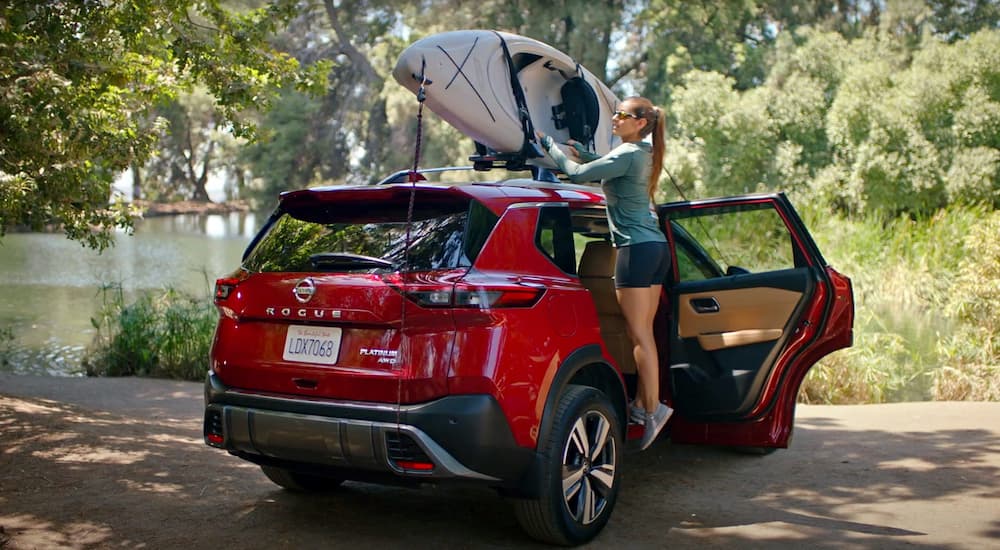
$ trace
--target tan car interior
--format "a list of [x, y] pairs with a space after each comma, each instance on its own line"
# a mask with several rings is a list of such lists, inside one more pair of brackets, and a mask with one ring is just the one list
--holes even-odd
[[581, 282], [591, 293], [597, 310], [602, 337], [609, 351], [624, 373], [636, 373], [636, 367], [632, 350], [633, 346], [627, 332], [626, 323], [617, 300], [613, 276], [614, 276], [616, 253], [610, 242], [595, 240], [587, 243], [581, 258], [578, 270]]

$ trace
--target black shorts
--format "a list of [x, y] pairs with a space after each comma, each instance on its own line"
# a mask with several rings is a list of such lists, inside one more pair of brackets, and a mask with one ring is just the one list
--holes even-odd
[[653, 285], [662, 285], [667, 275], [670, 265], [667, 242], [652, 241], [617, 248], [617, 256], [615, 272], [615, 287], [620, 288], [647, 288]]

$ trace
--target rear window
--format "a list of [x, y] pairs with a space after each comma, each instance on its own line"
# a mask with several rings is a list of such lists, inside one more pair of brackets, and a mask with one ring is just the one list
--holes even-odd
[[346, 208], [344, 204], [328, 207], [303, 208], [282, 213], [264, 229], [264, 233], [245, 257], [244, 268], [252, 272], [315, 272], [319, 271], [352, 272], [419, 271], [460, 268], [471, 266], [497, 221], [498, 217], [475, 200], [415, 205], [409, 231], [409, 252], [407, 257], [407, 209], [386, 205], [380, 207], [369, 204]]

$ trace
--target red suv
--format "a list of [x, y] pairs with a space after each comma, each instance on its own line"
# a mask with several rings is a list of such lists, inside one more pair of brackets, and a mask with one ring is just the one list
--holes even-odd
[[[635, 389], [635, 366], [612, 280], [615, 251], [610, 245], [604, 198], [597, 188], [517, 179], [492, 183], [434, 184], [428, 182], [306, 189], [282, 194], [279, 207], [246, 250], [240, 270], [216, 283], [215, 301], [220, 312], [206, 385], [205, 442], [258, 465], [278, 486], [301, 491], [330, 490], [346, 480], [388, 483], [462, 480], [483, 483], [512, 498], [518, 520], [533, 538], [574, 545], [592, 539], [609, 520], [618, 494], [626, 448], [636, 445], [643, 427], [628, 424], [628, 403]], [[671, 442], [738, 446], [764, 450], [787, 446], [791, 434], [797, 391], [808, 369], [823, 356], [852, 343], [853, 301], [850, 280], [828, 266], [785, 195], [774, 194], [663, 204], [657, 210], [674, 259], [654, 324], [659, 343], [661, 396], [677, 410], [668, 427]]]

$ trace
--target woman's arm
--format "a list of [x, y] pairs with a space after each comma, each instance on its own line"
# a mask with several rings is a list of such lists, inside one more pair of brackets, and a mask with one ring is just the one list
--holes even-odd
[[588, 151], [581, 143], [571, 139], [566, 143], [573, 147], [577, 155], [582, 163], [589, 163], [601, 157], [598, 154]]
[[555, 147], [551, 136], [545, 136], [541, 141], [542, 146], [551, 157], [559, 168], [575, 183], [591, 182], [620, 176], [626, 173], [631, 163], [631, 155], [623, 154], [616, 150], [585, 164], [580, 164], [568, 159], [564, 153], [557, 147]]

